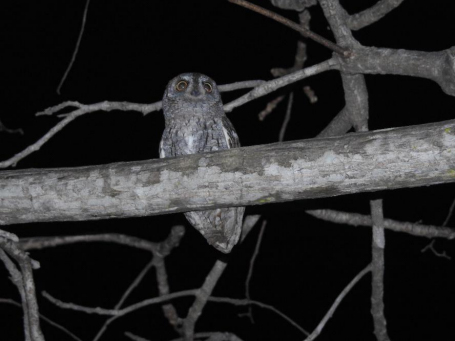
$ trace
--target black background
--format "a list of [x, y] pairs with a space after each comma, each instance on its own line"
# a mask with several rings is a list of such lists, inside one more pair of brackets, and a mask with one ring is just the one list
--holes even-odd
[[[94, 103], [105, 100], [150, 103], [160, 100], [167, 81], [181, 72], [203, 72], [222, 84], [251, 79], [271, 79], [270, 68], [292, 66], [298, 34], [268, 19], [225, 1], [110, 1], [92, 0], [79, 53], [59, 96], [56, 89], [72, 55], [79, 32], [85, 1], [18, 1], [3, 3], [0, 14], [1, 68], [1, 121], [10, 128], [23, 128], [25, 135], [0, 134], [0, 159], [7, 159], [38, 139], [60, 120], [56, 117], [34, 117], [35, 113], [66, 100]], [[305, 214], [307, 208], [330, 208], [368, 214], [370, 199], [383, 197], [385, 217], [406, 221], [442, 225], [454, 197], [454, 184], [249, 207], [246, 214], [261, 214], [268, 221], [251, 284], [251, 298], [275, 306], [311, 332], [344, 287], [370, 261], [371, 229], [324, 223]], [[428, 243], [427, 239], [386, 231], [385, 311], [392, 340], [455, 340], [455, 277], [453, 261], [420, 252]], [[156, 158], [164, 122], [161, 111], [144, 116], [139, 112], [94, 112], [77, 119], [36, 152], [17, 164], [17, 169], [69, 167]], [[147, 253], [112, 244], [92, 243], [31, 252], [32, 257], [41, 262], [41, 269], [35, 272], [38, 293], [44, 290], [62, 300], [89, 306], [112, 308], [135, 276], [150, 259]], [[218, 255], [186, 221], [181, 214], [132, 219], [5, 226], [21, 237], [115, 232], [137, 236], [154, 241], [163, 240], [173, 224], [185, 224], [188, 228], [181, 244], [167, 260], [171, 291], [199, 288]], [[455, 45], [455, 3], [451, 1], [406, 0], [401, 6], [379, 22], [353, 34], [363, 45], [438, 52]], [[438, 85], [428, 80], [407, 77], [366, 75], [369, 94], [371, 130], [449, 120], [454, 117], [455, 99], [443, 93]], [[343, 108], [344, 98], [339, 73], [332, 70], [283, 89], [277, 93], [295, 93], [292, 118], [284, 140], [312, 138]], [[255, 325], [240, 315], [247, 309], [223, 304], [209, 303], [197, 325], [197, 331], [232, 331], [244, 340], [302, 340], [304, 336], [272, 312], [253, 307]], [[374, 340], [370, 306], [370, 274], [349, 293], [318, 339]], [[244, 146], [276, 142], [286, 107], [285, 101], [262, 123], [256, 116], [278, 94], [274, 93], [242, 106], [229, 114]], [[103, 340], [126, 340], [122, 332], [128, 331], [152, 340], [169, 340], [176, 337], [157, 306], [142, 309], [118, 320], [110, 327]], [[246, 275], [259, 230], [259, 224], [243, 244], [234, 249], [227, 267], [213, 295], [243, 298]], [[105, 318], [56, 308], [39, 294], [40, 311], [85, 340], [91, 340]], [[9, 305], [0, 305], [0, 340], [23, 340], [21, 310]], [[128, 300], [128, 304], [158, 295], [153, 270]], [[320, 8], [312, 7], [312, 30], [333, 40]], [[2, 265], [0, 271], [0, 297], [20, 299]], [[307, 66], [326, 60], [331, 52], [309, 41]], [[376, 2], [347, 0], [341, 2], [351, 14], [366, 8]], [[42, 327], [47, 340], [70, 340], [67, 336], [43, 322]], [[435, 248], [455, 257], [454, 242], [436, 240]], [[320, 100], [311, 105], [301, 90], [304, 85], [310, 85]], [[297, 21], [295, 12], [277, 10], [267, 2], [255, 2]], [[184, 317], [191, 298], [176, 300], [178, 311]], [[243, 90], [222, 94], [225, 103], [243, 94]], [[455, 226], [453, 217], [448, 226]]]

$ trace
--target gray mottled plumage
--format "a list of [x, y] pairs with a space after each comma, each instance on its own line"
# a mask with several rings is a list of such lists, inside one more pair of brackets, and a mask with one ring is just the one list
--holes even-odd
[[[165, 119], [165, 128], [160, 145], [160, 158], [222, 150], [241, 146], [238, 137], [231, 123], [224, 112], [220, 95], [215, 82], [208, 76], [197, 73], [183, 73], [172, 79], [167, 85], [163, 99], [163, 111]], [[244, 207], [234, 207], [203, 211], [186, 212], [185, 215], [189, 222], [207, 239], [208, 243], [224, 253], [229, 253], [240, 237]]]

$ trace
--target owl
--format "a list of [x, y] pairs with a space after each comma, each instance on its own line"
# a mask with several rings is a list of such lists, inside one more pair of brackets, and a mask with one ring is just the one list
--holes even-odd
[[[224, 112], [220, 95], [215, 82], [208, 76], [198, 73], [183, 73], [172, 79], [167, 86], [163, 98], [163, 111], [165, 119], [165, 127], [160, 144], [159, 151], [161, 158], [223, 150], [240, 146], [238, 135]], [[232, 207], [203, 211], [185, 212], [186, 219], [205, 237], [208, 242], [221, 252], [229, 253], [240, 237], [244, 207]]]

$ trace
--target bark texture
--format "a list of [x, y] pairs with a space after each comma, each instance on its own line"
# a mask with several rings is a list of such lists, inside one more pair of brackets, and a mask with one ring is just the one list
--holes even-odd
[[188, 211], [212, 209], [218, 207], [253, 205], [347, 194], [353, 193], [455, 182], [455, 120], [438, 123], [347, 135], [335, 138], [323, 138], [233, 149], [226, 151], [192, 155], [174, 158], [64, 169], [34, 169], [0, 172], [0, 225], [32, 222], [88, 220], [152, 215]]

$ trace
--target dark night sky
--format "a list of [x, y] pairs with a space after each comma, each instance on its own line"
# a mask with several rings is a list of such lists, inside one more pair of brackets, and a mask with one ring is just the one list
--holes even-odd
[[[25, 136], [0, 134], [0, 159], [6, 159], [34, 142], [58, 122], [57, 117], [34, 117], [35, 113], [66, 100], [93, 103], [105, 100], [150, 103], [160, 100], [167, 81], [181, 72], [197, 71], [207, 74], [221, 84], [254, 79], [271, 79], [270, 68], [292, 66], [298, 34], [266, 18], [221, 0], [155, 1], [91, 1], [85, 32], [76, 61], [59, 96], [56, 89], [71, 57], [79, 31], [85, 0], [51, 1], [16, 1], [3, 4], [0, 14], [0, 39], [2, 46], [0, 120], [9, 128], [23, 128]], [[454, 184], [249, 207], [246, 214], [262, 214], [268, 222], [251, 285], [252, 298], [277, 307], [309, 331], [314, 328], [342, 289], [370, 260], [370, 229], [324, 223], [305, 214], [304, 210], [312, 208], [330, 208], [368, 214], [370, 199], [383, 197], [385, 216], [398, 220], [441, 225], [453, 200]], [[387, 231], [385, 297], [389, 334], [393, 340], [455, 340], [455, 274], [453, 262], [421, 251], [429, 240]], [[38, 151], [19, 163], [17, 169], [32, 168], [71, 167], [156, 158], [164, 122], [160, 111], [144, 116], [135, 112], [97, 112], [78, 118]], [[150, 258], [146, 253], [115, 245], [89, 244], [31, 252], [32, 257], [41, 262], [41, 269], [35, 272], [38, 292], [45, 290], [62, 300], [90, 306], [113, 307], [125, 289]], [[354, 34], [363, 45], [438, 52], [455, 45], [455, 2], [448, 1], [405, 0], [402, 6], [377, 23]], [[455, 98], [445, 95], [438, 85], [428, 80], [391, 76], [365, 76], [370, 95], [370, 130], [442, 121], [454, 118]], [[295, 90], [294, 110], [285, 140], [313, 138], [343, 106], [344, 100], [339, 74], [333, 71], [313, 77], [281, 90], [280, 95]], [[163, 240], [173, 224], [187, 224], [182, 214], [135, 219], [8, 226], [6, 230], [17, 233], [20, 237], [114, 232], [128, 234], [154, 241]], [[304, 336], [271, 312], [254, 308], [255, 325], [239, 315], [247, 309], [210, 303], [197, 325], [197, 331], [232, 331], [245, 340], [301, 340]], [[169, 258], [168, 268], [171, 291], [177, 291], [199, 287], [218, 255], [193, 228], [188, 228], [180, 246]], [[374, 340], [369, 302], [371, 276], [367, 275], [346, 298], [319, 337], [321, 341], [339, 337], [351, 340]], [[256, 116], [278, 94], [274, 93], [237, 109], [229, 115], [244, 146], [276, 142], [286, 107], [284, 102], [262, 123]], [[105, 340], [124, 340], [123, 332], [128, 331], [152, 340], [169, 340], [176, 337], [162, 316], [161, 310], [156, 306], [143, 309], [115, 322], [105, 336]], [[229, 265], [213, 293], [218, 296], [243, 298], [245, 280], [260, 226], [230, 256]], [[41, 312], [69, 329], [84, 340], [91, 340], [105, 318], [57, 309], [39, 295]], [[14, 307], [0, 304], [0, 340], [22, 340], [21, 311]], [[128, 300], [129, 304], [157, 295], [153, 271]], [[313, 7], [311, 24], [314, 31], [333, 40], [319, 6]], [[307, 67], [329, 58], [331, 52], [309, 41]], [[0, 297], [19, 298], [4, 269], [0, 265]], [[352, 13], [364, 9], [376, 1], [345, 0], [341, 3]], [[70, 339], [43, 322], [43, 329], [48, 341]], [[434, 246], [455, 258], [454, 243], [439, 239]], [[311, 105], [301, 90], [304, 85], [311, 86], [320, 100]], [[176, 301], [180, 314], [185, 315], [190, 299]], [[223, 94], [223, 102], [228, 102], [246, 91]], [[294, 12], [278, 11], [296, 21]], [[448, 226], [455, 226], [454, 217]], [[266, 1], [264, 6], [273, 9]]]

